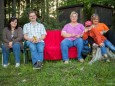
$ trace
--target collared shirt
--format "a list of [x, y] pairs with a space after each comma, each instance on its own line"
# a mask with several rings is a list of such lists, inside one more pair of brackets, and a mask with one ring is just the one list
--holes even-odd
[[[45, 28], [43, 24], [37, 22], [34, 26], [31, 22], [26, 24], [25, 24], [23, 28], [23, 34], [27, 34], [29, 38], [33, 38], [35, 36], [37, 38], [42, 38], [40, 37], [44, 34], [47, 34]], [[42, 39], [41, 41], [43, 41]]]
[[[67, 24], [66, 24], [62, 30], [63, 31], [67, 33], [72, 34], [81, 35], [84, 31], [84, 26], [83, 25], [79, 23], [75, 26], [73, 26], [69, 23]], [[75, 37], [69, 37], [65, 39], [74, 40], [77, 38]]]

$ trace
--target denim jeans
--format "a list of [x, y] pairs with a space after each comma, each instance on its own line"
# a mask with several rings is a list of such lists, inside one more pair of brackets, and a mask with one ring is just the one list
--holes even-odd
[[27, 45], [30, 49], [32, 60], [33, 65], [38, 61], [43, 62], [43, 56], [44, 46], [44, 42], [33, 43], [29, 41], [25, 42], [27, 43]]
[[62, 58], [64, 61], [67, 60], [69, 60], [68, 55], [68, 49], [73, 46], [77, 47], [78, 53], [78, 60], [82, 58], [81, 53], [83, 46], [83, 42], [82, 38], [77, 38], [77, 39], [72, 41], [67, 39], [65, 39], [61, 42], [61, 46]]
[[107, 54], [106, 46], [107, 47], [112, 51], [115, 52], [115, 47], [110, 41], [106, 40], [104, 42], [104, 46], [100, 47], [101, 49], [102, 55]]
[[[20, 63], [20, 44], [18, 43], [14, 43], [12, 46], [13, 51], [15, 59], [16, 64], [17, 63]], [[9, 54], [10, 48], [6, 47], [3, 45], [2, 46], [3, 59], [3, 64], [7, 64], [6, 65], [8, 64]]]

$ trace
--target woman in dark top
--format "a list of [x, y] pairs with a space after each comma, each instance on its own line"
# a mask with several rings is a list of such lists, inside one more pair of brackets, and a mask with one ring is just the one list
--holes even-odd
[[20, 27], [18, 27], [18, 19], [15, 17], [11, 17], [11, 19], [10, 19], [7, 27], [3, 29], [3, 43], [2, 47], [3, 59], [3, 67], [7, 67], [8, 65], [9, 51], [11, 48], [13, 51], [14, 55], [16, 64], [15, 67], [19, 67], [20, 65], [20, 51], [22, 47], [22, 43], [23, 35], [22, 28]]

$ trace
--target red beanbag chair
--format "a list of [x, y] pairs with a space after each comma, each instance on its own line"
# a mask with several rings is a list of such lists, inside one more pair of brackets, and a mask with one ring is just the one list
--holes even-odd
[[[61, 30], [48, 30], [47, 33], [46, 37], [44, 41], [45, 41], [44, 55], [44, 59], [47, 60], [61, 60], [62, 58], [61, 50], [60, 45], [61, 41], [64, 39], [61, 35]], [[71, 47], [69, 50], [69, 58], [76, 58], [77, 56], [77, 49], [75, 47]]]

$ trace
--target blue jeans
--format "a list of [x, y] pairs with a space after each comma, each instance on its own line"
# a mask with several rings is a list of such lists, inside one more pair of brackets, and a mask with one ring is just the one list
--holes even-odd
[[[17, 63], [20, 63], [20, 44], [18, 43], [14, 43], [12, 46], [13, 51], [15, 59], [16, 64]], [[9, 54], [10, 48], [6, 47], [3, 45], [2, 46], [3, 59], [3, 64], [8, 64]]]
[[27, 45], [30, 49], [32, 60], [33, 65], [38, 61], [43, 62], [43, 57], [44, 45], [45, 45], [44, 42], [34, 43], [33, 43], [29, 41], [25, 42], [27, 43]]
[[112, 51], [115, 52], [115, 47], [110, 41], [106, 40], [104, 42], [104, 46], [101, 47], [100, 46], [101, 50], [102, 55], [107, 54], [106, 46], [107, 47]]
[[83, 46], [83, 42], [82, 38], [77, 38], [77, 39], [72, 41], [67, 39], [64, 39], [61, 43], [61, 47], [62, 57], [64, 61], [67, 60], [69, 60], [68, 55], [68, 49], [73, 46], [77, 47], [78, 53], [78, 60], [82, 58], [81, 53]]

